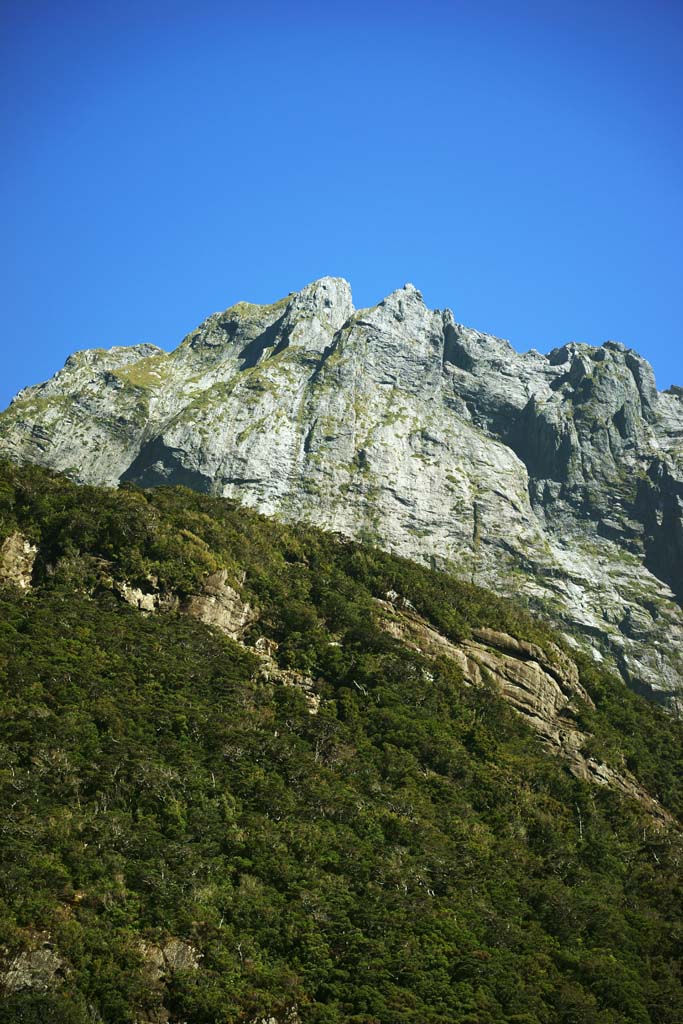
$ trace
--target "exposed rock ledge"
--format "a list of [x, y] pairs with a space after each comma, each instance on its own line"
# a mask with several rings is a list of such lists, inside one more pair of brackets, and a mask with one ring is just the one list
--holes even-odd
[[125, 581], [112, 581], [111, 585], [117, 595], [132, 607], [144, 612], [177, 611], [199, 620], [208, 625], [218, 629], [232, 639], [240, 640], [248, 626], [258, 618], [257, 613], [228, 582], [228, 571], [219, 570], [206, 578], [200, 592], [181, 601], [177, 595], [160, 591], [156, 579], [150, 577], [148, 590], [133, 586]]
[[[241, 644], [246, 631], [258, 618], [258, 611], [240, 596], [228, 581], [228, 571], [220, 570], [207, 577], [200, 593], [192, 595], [181, 601], [176, 595], [159, 592], [157, 580], [149, 580], [151, 589], [147, 591], [131, 586], [125, 582], [114, 581], [113, 587], [118, 596], [133, 607], [145, 612], [175, 611], [197, 619], [209, 626], [217, 629]], [[262, 663], [260, 676], [263, 681], [296, 687], [302, 691], [311, 714], [317, 714], [321, 698], [315, 693], [313, 679], [295, 670], [281, 668], [274, 657], [278, 644], [261, 636], [253, 646], [244, 644]]]
[[317, 714], [321, 700], [320, 696], [315, 692], [313, 679], [293, 669], [282, 669], [278, 664], [274, 656], [278, 648], [277, 642], [261, 636], [249, 650], [256, 654], [262, 662], [261, 679], [265, 682], [276, 682], [282, 685], [296, 687], [303, 692], [310, 714]]
[[180, 939], [172, 937], [163, 944], [155, 944], [142, 941], [140, 945], [140, 950], [146, 963], [149, 976], [152, 981], [157, 981], [178, 971], [197, 970], [202, 956], [194, 946]]
[[15, 532], [7, 537], [0, 548], [0, 584], [11, 584], [23, 589], [27, 589], [31, 586], [33, 568], [38, 549], [33, 545], [19, 532]]
[[226, 570], [219, 570], [207, 578], [200, 594], [191, 596], [180, 605], [180, 611], [220, 630], [233, 639], [240, 639], [249, 625], [258, 618], [257, 612], [248, 603], [243, 601], [238, 593], [228, 582], [228, 574]]
[[36, 948], [22, 952], [13, 959], [5, 971], [0, 971], [0, 991], [8, 995], [18, 992], [27, 991], [45, 992], [62, 984], [70, 969], [63, 958], [55, 949], [48, 936], [44, 934], [35, 937], [39, 944]]
[[594, 707], [590, 697], [580, 683], [576, 664], [551, 642], [544, 648], [491, 629], [473, 630], [473, 638], [455, 644], [432, 627], [405, 602], [390, 593], [391, 601], [377, 601], [385, 613], [381, 622], [387, 632], [429, 657], [448, 657], [461, 669], [465, 685], [493, 684], [512, 707], [536, 731], [547, 750], [565, 760], [573, 774], [588, 782], [608, 786], [639, 802], [659, 825], [669, 825], [672, 817], [640, 784], [626, 769], [617, 770], [585, 754], [584, 748], [591, 735], [579, 729], [575, 719], [579, 701]]

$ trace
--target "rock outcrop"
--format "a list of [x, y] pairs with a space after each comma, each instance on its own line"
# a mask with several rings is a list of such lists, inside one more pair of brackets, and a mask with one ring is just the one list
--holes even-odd
[[113, 590], [118, 597], [137, 610], [148, 613], [173, 612], [188, 615], [222, 632], [234, 640], [240, 640], [250, 625], [258, 619], [258, 613], [238, 592], [228, 581], [229, 575], [226, 570], [219, 570], [206, 577], [199, 592], [182, 598], [178, 594], [160, 589], [157, 579], [148, 579], [146, 588], [132, 586], [129, 582], [112, 578], [108, 572], [104, 572], [100, 585]]
[[257, 619], [257, 613], [248, 602], [243, 601], [239, 594], [228, 582], [228, 573], [224, 570], [220, 570], [207, 577], [200, 594], [188, 597], [180, 606], [180, 611], [220, 630], [233, 639], [240, 639], [249, 625]]
[[31, 585], [33, 569], [38, 548], [32, 544], [19, 532], [15, 532], [5, 538], [0, 547], [0, 584], [10, 584], [22, 589], [28, 589]]
[[142, 612], [174, 612], [195, 618], [247, 647], [258, 659], [261, 664], [259, 675], [263, 682], [294, 687], [302, 691], [310, 714], [317, 714], [321, 700], [315, 689], [315, 681], [308, 676], [293, 669], [282, 668], [278, 664], [276, 656], [278, 644], [274, 641], [262, 636], [252, 644], [244, 644], [244, 638], [250, 627], [259, 620], [258, 611], [249, 602], [244, 600], [228, 581], [229, 575], [226, 570], [219, 570], [207, 577], [199, 593], [180, 599], [176, 594], [160, 591], [156, 581], [150, 581], [150, 588], [147, 592], [123, 582], [109, 579], [108, 583], [117, 595], [128, 604]]
[[265, 637], [259, 637], [251, 649], [261, 661], [260, 677], [263, 682], [295, 687], [302, 692], [310, 714], [314, 715], [318, 713], [321, 701], [319, 694], [315, 691], [315, 682], [311, 677], [293, 669], [280, 668], [275, 656], [278, 648], [277, 643]]
[[151, 981], [155, 982], [167, 977], [179, 971], [196, 971], [199, 967], [202, 956], [194, 946], [182, 940], [172, 937], [162, 944], [141, 942], [140, 949]]
[[466, 685], [477, 686], [492, 685], [511, 706], [537, 733], [546, 750], [564, 760], [573, 774], [587, 782], [608, 787], [640, 803], [659, 826], [671, 824], [671, 816], [625, 767], [618, 769], [599, 761], [587, 752], [591, 735], [580, 728], [577, 720], [582, 704], [592, 708], [594, 703], [581, 684], [576, 664], [554, 644], [548, 642], [542, 647], [491, 629], [475, 629], [472, 637], [455, 644], [436, 630], [396, 595], [389, 593], [387, 601], [377, 601], [383, 612], [382, 623], [387, 632], [430, 658], [446, 657], [458, 665]]
[[578, 633], [586, 650], [616, 668], [630, 685], [661, 701], [674, 701], [683, 688], [683, 390], [657, 393], [651, 367], [636, 353], [612, 341], [598, 348], [571, 343], [548, 353], [517, 354], [508, 343], [457, 324], [450, 311], [428, 310], [416, 288], [406, 285], [371, 309], [354, 310], [347, 282], [327, 277], [268, 307], [241, 303], [209, 317], [170, 354], [148, 345], [76, 353], [49, 382], [23, 390], [0, 418], [0, 454], [67, 472], [78, 481], [111, 485], [127, 479], [143, 486], [175, 482], [228, 497], [289, 520], [304, 520], [437, 565], [449, 564], [475, 582], [520, 599]]
[[8, 995], [19, 992], [28, 991], [46, 992], [62, 984], [69, 972], [69, 967], [50, 941], [46, 938], [34, 949], [22, 952], [11, 961], [6, 970], [0, 972], [0, 991]]

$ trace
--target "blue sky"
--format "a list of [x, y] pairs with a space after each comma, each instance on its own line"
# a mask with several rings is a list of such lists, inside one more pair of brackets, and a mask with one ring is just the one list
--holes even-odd
[[370, 305], [408, 280], [420, 287], [429, 306], [451, 307], [459, 321], [509, 339], [518, 348], [547, 350], [570, 340], [621, 340], [652, 361], [660, 388], [683, 382], [681, 288], [683, 221], [683, 135], [681, 131], [683, 8], [676, 2], [531, 3], [459, 2], [314, 4], [177, 2], [25, 2], [4, 6], [0, 69], [3, 103], [2, 217], [8, 257], [1, 285], [5, 335], [0, 406], [22, 386], [50, 376], [76, 348], [150, 341], [170, 349], [207, 314], [242, 299], [268, 303], [326, 273], [350, 279], [357, 305]]

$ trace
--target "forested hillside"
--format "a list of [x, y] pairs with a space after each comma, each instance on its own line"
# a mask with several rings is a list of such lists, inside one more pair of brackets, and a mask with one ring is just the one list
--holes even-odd
[[[39, 468], [0, 466], [0, 539], [5, 557], [0, 595], [0, 835], [0, 1024], [164, 1024], [300, 1024], [681, 1024], [682, 1016], [683, 727], [673, 716], [639, 698], [516, 606], [456, 578], [307, 527], [286, 526], [227, 501], [179, 488], [109, 490], [76, 486]], [[480, 685], [467, 685], [459, 663], [388, 629], [391, 601], [455, 646], [487, 628], [577, 661], [586, 700], [572, 702], [572, 722], [587, 735], [585, 756], [636, 781], [664, 811], [657, 818], [646, 804], [571, 773], [484, 673]], [[218, 579], [233, 603], [232, 639], [220, 628], [218, 591], [207, 590], [207, 579]]]

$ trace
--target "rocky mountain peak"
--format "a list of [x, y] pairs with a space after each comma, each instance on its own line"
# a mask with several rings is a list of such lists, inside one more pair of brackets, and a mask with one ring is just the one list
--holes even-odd
[[306, 286], [300, 291], [292, 295], [288, 314], [295, 317], [308, 316], [316, 316], [321, 323], [335, 332], [341, 328], [355, 312], [350, 285], [344, 278], [324, 277]]
[[414, 285], [407, 283], [403, 287], [392, 292], [379, 302], [375, 309], [381, 313], [390, 316], [400, 324], [407, 319], [423, 318], [428, 311], [424, 303], [422, 294]]
[[379, 304], [381, 306], [396, 306], [402, 303], [416, 303], [424, 307], [424, 302], [422, 294], [412, 283], [407, 283], [402, 287], [395, 290], [385, 297]]

